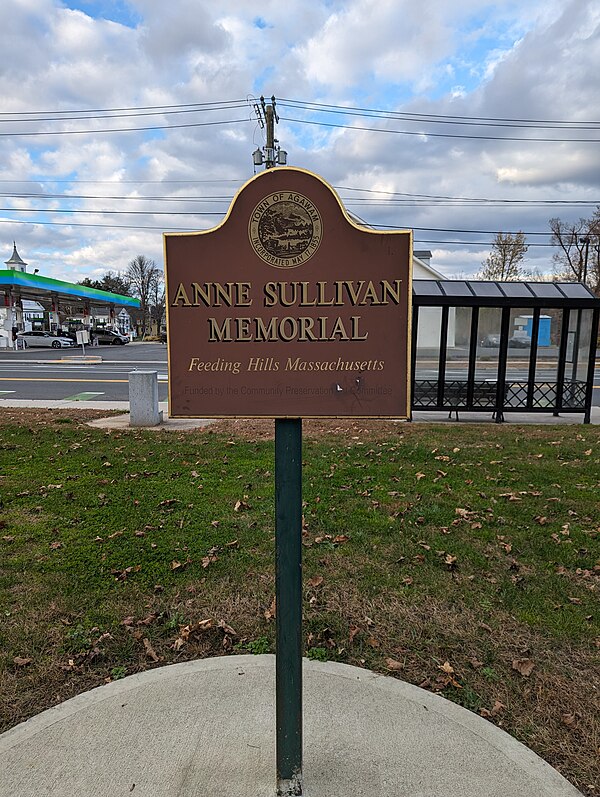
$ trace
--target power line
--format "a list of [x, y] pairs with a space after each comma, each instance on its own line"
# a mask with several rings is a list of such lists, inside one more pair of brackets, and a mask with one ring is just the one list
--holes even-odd
[[[337, 191], [364, 192], [371, 194], [385, 194], [385, 197], [359, 197], [345, 196], [341, 197], [346, 205], [365, 204], [378, 207], [407, 207], [411, 206], [432, 207], [448, 206], [461, 207], [511, 206], [520, 207], [553, 207], [580, 206], [585, 207], [600, 206], [600, 200], [529, 200], [467, 197], [381, 191], [372, 189], [354, 188], [346, 186], [333, 186]], [[126, 201], [199, 202], [213, 201], [218, 202], [231, 202], [233, 198], [232, 194], [223, 195], [185, 196], [125, 195], [81, 194], [38, 192], [0, 192], [0, 197], [20, 199], [26, 198], [35, 199], [72, 199]], [[55, 182], [89, 184], [100, 182], [110, 185], [132, 184], [137, 185], [145, 185], [146, 181], [73, 181], [56, 181]], [[233, 183], [240, 184], [243, 180], [225, 180], [223, 181], [169, 181], [187, 183], [204, 182], [209, 184], [224, 183]], [[20, 181], [0, 180], [0, 183], [30, 183], [38, 185], [44, 182], [53, 182], [44, 178], [37, 181]], [[163, 184], [163, 181], [148, 181], [157, 184]]]
[[540, 203], [549, 204], [564, 204], [566, 201], [569, 204], [595, 205], [600, 205], [600, 199], [590, 201], [586, 200], [526, 200], [510, 199], [465, 197], [444, 195], [432, 195], [402, 192], [393, 192], [377, 189], [355, 188], [344, 186], [333, 186], [338, 190], [343, 190], [359, 192], [372, 193], [411, 198], [419, 198], [439, 200], [445, 200], [486, 203], [491, 202], [497, 203], [520, 204]]
[[279, 105], [286, 105], [291, 102], [290, 106], [302, 109], [329, 112], [340, 112], [345, 113], [354, 112], [387, 115], [391, 118], [417, 118], [421, 120], [443, 121], [450, 120], [468, 120], [474, 123], [483, 122], [514, 123], [523, 123], [537, 126], [550, 125], [591, 125], [596, 126], [600, 125], [600, 121], [558, 120], [551, 119], [547, 120], [498, 117], [484, 117], [412, 112], [404, 112], [320, 103], [308, 101], [300, 101], [288, 99], [278, 99]]
[[[167, 232], [172, 231], [195, 232], [195, 228], [183, 227], [167, 227], [136, 225], [105, 224], [97, 223], [67, 223], [63, 222], [31, 221], [0, 219], [0, 224], [24, 224], [44, 226], [95, 228], [122, 229], [147, 230]], [[414, 243], [459, 246], [477, 246], [487, 248], [491, 247], [493, 243], [484, 242], [462, 241], [445, 241], [422, 239], [415, 239]], [[534, 244], [529, 245], [535, 247], [547, 247], [551, 244]], [[375, 227], [384, 227], [387, 225], [369, 225]]]
[[472, 140], [505, 141], [511, 141], [541, 143], [599, 143], [600, 139], [586, 139], [574, 138], [568, 139], [552, 138], [530, 137], [500, 136], [458, 134], [395, 130], [386, 128], [374, 128], [352, 125], [347, 125], [299, 119], [281, 116], [281, 120], [294, 123], [339, 129], [345, 129], [363, 132], [372, 132], [411, 136], [417, 136], [427, 138], [446, 138]]
[[38, 185], [42, 183], [71, 184], [105, 184], [112, 185], [131, 184], [135, 185], [158, 184], [203, 184], [234, 183], [239, 184], [245, 181], [238, 179], [193, 180], [189, 179], [183, 180], [121, 180], [116, 181], [112, 180], [96, 180], [90, 179], [86, 180], [74, 179], [56, 179], [52, 177], [43, 177], [36, 180], [30, 179], [23, 180], [19, 179], [0, 179], [0, 183], [19, 184], [33, 184]]
[[252, 121], [246, 117], [245, 119], [220, 120], [221, 121], [189, 123], [170, 125], [145, 126], [141, 127], [92, 129], [82, 130], [42, 131], [20, 132], [0, 132], [0, 137], [22, 137], [45, 136], [54, 136], [107, 133], [124, 132], [138, 132], [160, 130], [168, 130], [186, 128], [193, 128], [222, 125], [227, 125], [248, 122]]
[[[181, 109], [188, 108], [198, 110], [206, 110], [223, 109], [227, 106], [239, 107], [241, 105], [245, 106], [249, 103], [243, 99], [237, 99], [235, 100], [227, 100], [216, 102], [192, 103], [140, 106], [133, 106], [118, 108], [100, 108], [65, 110], [31, 111], [24, 111], [18, 112], [23, 115], [44, 114], [64, 114], [87, 113], [99, 113], [97, 114], [137, 111], [148, 111], [153, 110], [157, 112], [173, 109]], [[13, 114], [16, 112], [5, 111], [0, 113], [0, 117]]]
[[[189, 227], [182, 227], [147, 225], [102, 224], [98, 223], [58, 222], [4, 219], [0, 219], [0, 224], [27, 224], [34, 226], [83, 227], [113, 229], [137, 229], [167, 232], [174, 231], [195, 232], [197, 228]], [[493, 242], [481, 241], [456, 240], [452, 241], [433, 239], [415, 238], [414, 243], [423, 244], [458, 246], [475, 246], [485, 248], [493, 247]], [[369, 227], [388, 229], [399, 229], [395, 226], [365, 222]], [[528, 247], [543, 248], [553, 247], [555, 245], [548, 243], [534, 243], [528, 243]], [[414, 230], [435, 231], [435, 228], [422, 228], [408, 227]], [[196, 214], [198, 215], [223, 215], [218, 213]], [[130, 215], [126, 212], [117, 212], [126, 215]], [[452, 230], [445, 230], [451, 233]], [[467, 233], [471, 231], [461, 231]], [[480, 234], [485, 234], [482, 230]], [[88, 212], [95, 213], [93, 210]]]
[[0, 224], [26, 224], [34, 226], [48, 226], [71, 227], [94, 228], [123, 229], [146, 230], [161, 231], [165, 232], [174, 231], [195, 232], [195, 228], [185, 227], [165, 227], [138, 225], [123, 225], [115, 224], [64, 222], [32, 221], [20, 220], [0, 219]]

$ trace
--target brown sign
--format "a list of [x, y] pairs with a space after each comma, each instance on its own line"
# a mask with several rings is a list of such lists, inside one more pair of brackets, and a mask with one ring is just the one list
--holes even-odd
[[409, 412], [408, 384], [412, 240], [410, 231], [377, 232], [358, 225], [349, 218], [335, 192], [321, 178], [304, 170], [281, 167], [268, 170], [251, 179], [236, 196], [223, 223], [205, 232], [165, 235], [169, 361], [169, 412], [172, 417], [407, 417]]

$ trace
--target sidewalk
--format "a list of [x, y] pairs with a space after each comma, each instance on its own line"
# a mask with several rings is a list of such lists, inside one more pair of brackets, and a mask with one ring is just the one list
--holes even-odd
[[[41, 714], [0, 736], [0, 757], [3, 773], [0, 783], [0, 797], [119, 797], [275, 797], [275, 667], [273, 655], [219, 657], [159, 668], [94, 689]], [[304, 660], [304, 796], [315, 797], [575, 797], [581, 794], [555, 770], [495, 725], [443, 698], [396, 679], [346, 665]]]
[[[0, 399], [0, 407], [25, 408], [29, 407], [54, 409], [61, 408], [72, 409], [119, 410], [128, 414], [129, 401], [88, 401]], [[583, 423], [583, 413], [568, 413], [555, 418], [551, 412], [545, 413], [505, 412], [505, 425], [531, 424], [536, 425], [570, 425]], [[452, 424], [475, 423], [486, 424], [493, 423], [491, 412], [472, 413], [459, 411], [459, 421], [456, 421], [454, 413], [450, 419], [447, 411], [436, 412], [428, 411], [415, 411], [413, 417], [414, 423], [435, 423]], [[153, 429], [174, 430], [187, 429], [205, 426], [213, 421], [205, 419], [168, 419], [168, 402], [159, 402], [159, 411], [163, 412], [164, 421], [158, 427], [148, 427]], [[92, 425], [108, 428], [129, 428], [129, 414], [93, 421]], [[594, 406], [591, 412], [591, 424], [600, 424], [600, 406]]]

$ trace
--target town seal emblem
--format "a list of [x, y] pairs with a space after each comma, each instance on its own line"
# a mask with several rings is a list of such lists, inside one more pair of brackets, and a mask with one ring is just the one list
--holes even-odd
[[282, 191], [267, 196], [257, 204], [251, 214], [248, 228], [250, 243], [255, 253], [264, 261], [273, 267], [285, 269], [297, 267], [309, 260], [316, 252], [321, 242], [322, 234], [322, 221], [318, 208], [306, 197], [296, 192]]

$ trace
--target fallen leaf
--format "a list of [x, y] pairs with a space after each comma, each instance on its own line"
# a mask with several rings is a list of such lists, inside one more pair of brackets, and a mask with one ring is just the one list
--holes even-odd
[[566, 713], [562, 715], [562, 720], [563, 724], [567, 726], [568, 728], [572, 729], [576, 726], [577, 720], [577, 715], [574, 713]]
[[226, 623], [222, 620], [218, 620], [217, 627], [222, 630], [224, 634], [227, 634], [233, 636], [237, 636], [237, 635], [233, 628]]
[[358, 626], [350, 626], [349, 633], [349, 642], [352, 643], [356, 635], [359, 633], [360, 629]]
[[146, 618], [137, 621], [137, 625], [143, 625], [147, 626], [149, 625], [157, 619], [158, 615], [156, 612], [149, 614]]
[[512, 664], [512, 668], [523, 676], [525, 677], [529, 677], [535, 667], [535, 664], [533, 660], [525, 658], [521, 659], [517, 659], [513, 660]]
[[389, 657], [386, 657], [384, 661], [386, 666], [388, 670], [395, 671], [400, 671], [404, 669], [402, 663], [396, 660]]
[[415, 474], [415, 478], [418, 480], [420, 480], [426, 477], [426, 474], [421, 472], [419, 472]]
[[28, 665], [32, 662], [32, 658], [26, 658], [18, 656], [17, 656], [13, 658], [14, 665], [15, 664], [20, 667], [23, 667]]
[[158, 656], [154, 650], [148, 638], [143, 638], [143, 642], [146, 653], [146, 655], [150, 658], [155, 662], [157, 662], [160, 660]]
[[480, 709], [480, 715], [485, 718], [494, 717], [502, 712], [506, 706], [499, 701], [495, 701], [495, 702], [491, 710], [484, 708]]
[[348, 542], [350, 539], [350, 537], [344, 534], [342, 534], [334, 537], [332, 541], [333, 544], [342, 544]]
[[454, 669], [451, 664], [447, 661], [442, 665], [439, 665], [437, 668], [450, 675], [455, 673]]
[[318, 575], [320, 576], [315, 576], [315, 577], [308, 580], [307, 583], [310, 587], [315, 588], [319, 586], [323, 583], [324, 579], [323, 576]]
[[265, 619], [268, 620], [274, 619], [276, 616], [276, 597], [274, 597], [269, 607], [265, 610], [264, 615]]

